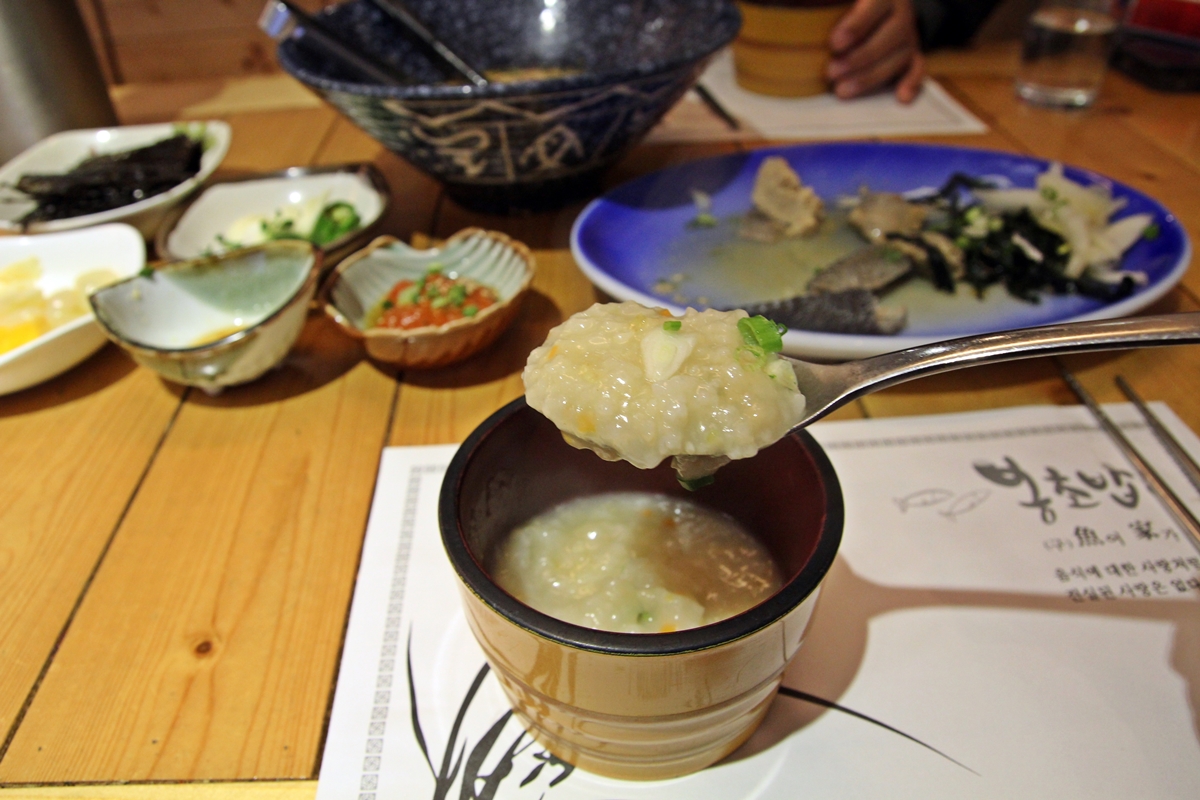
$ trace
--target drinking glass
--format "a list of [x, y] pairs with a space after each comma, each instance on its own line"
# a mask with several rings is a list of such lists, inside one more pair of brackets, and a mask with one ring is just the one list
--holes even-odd
[[1060, 107], [1084, 107], [1090, 105], [1098, 95], [1105, 73], [1112, 44], [1118, 25], [1117, 9], [1113, 0], [1044, 0], [1027, 21], [1024, 31], [1021, 58], [1016, 81], [1016, 93], [1033, 104]]

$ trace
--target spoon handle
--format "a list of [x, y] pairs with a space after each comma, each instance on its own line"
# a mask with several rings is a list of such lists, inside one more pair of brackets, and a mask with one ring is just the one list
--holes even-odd
[[[795, 365], [801, 388], [809, 400], [810, 416], [804, 424], [812, 421], [848, 401], [867, 393], [919, 377], [962, 368], [1024, 358], [1072, 353], [1200, 342], [1200, 312], [1183, 313], [1112, 320], [1068, 323], [978, 335], [923, 345], [835, 366], [813, 365], [807, 381], [801, 373], [807, 365]], [[813, 391], [805, 391], [807, 384]]]

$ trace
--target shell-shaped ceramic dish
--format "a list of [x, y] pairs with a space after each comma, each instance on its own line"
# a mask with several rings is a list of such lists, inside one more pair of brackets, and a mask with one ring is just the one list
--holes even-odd
[[[137, 228], [146, 239], [150, 239], [171, 208], [188, 196], [214, 172], [227, 154], [231, 141], [231, 127], [223, 121], [210, 120], [202, 122], [152, 124], [66, 131], [54, 134], [27, 149], [0, 168], [0, 187], [14, 185], [25, 173], [66, 173], [87, 157], [142, 147], [168, 138], [182, 131], [194, 136], [203, 136], [204, 144], [199, 171], [192, 177], [165, 191], [131, 204], [92, 214], [33, 223], [28, 226], [27, 233], [38, 233], [75, 229], [111, 222], [124, 222]], [[34, 205], [26, 196], [10, 189], [2, 191], [6, 203], [0, 203], [0, 230], [18, 232], [23, 231], [19, 221]]]
[[309, 243], [298, 241], [280, 241], [204, 259], [171, 263], [96, 291], [90, 298], [95, 315], [106, 335], [139, 362], [172, 382], [197, 386], [209, 392], [253, 380], [281, 362], [301, 332], [316, 286], [320, 255]]
[[[442, 247], [423, 250], [413, 248], [391, 236], [379, 237], [361, 251], [346, 258], [331, 274], [322, 293], [326, 311], [348, 334], [363, 340], [369, 356], [379, 361], [408, 368], [441, 367], [464, 359], [492, 343], [512, 321], [535, 273], [535, 258], [527, 246], [501, 233], [469, 227], [451, 236]], [[500, 301], [472, 317], [455, 320], [444, 325], [402, 330], [366, 326], [369, 313], [401, 279], [417, 280], [435, 266], [451, 277], [470, 279], [495, 290]]]
[[[77, 278], [95, 270], [109, 270], [121, 279], [137, 274], [145, 262], [145, 243], [137, 230], [125, 224], [109, 224], [91, 228], [32, 236], [0, 237], [0, 269], [27, 258], [37, 257], [42, 273], [36, 285], [46, 295], [75, 286]], [[90, 312], [0, 355], [0, 395], [18, 391], [52, 378], [82, 362], [102, 347], [107, 340]]]
[[360, 218], [359, 227], [322, 246], [324, 268], [328, 269], [339, 260], [361, 246], [389, 205], [390, 191], [383, 175], [370, 162], [327, 167], [295, 167], [269, 174], [214, 181], [185, 206], [178, 207], [159, 229], [155, 240], [156, 250], [162, 257], [172, 259], [194, 259], [234, 249], [222, 243], [221, 237], [240, 221], [248, 217], [267, 217], [308, 205], [316, 207], [339, 201], [352, 205]]

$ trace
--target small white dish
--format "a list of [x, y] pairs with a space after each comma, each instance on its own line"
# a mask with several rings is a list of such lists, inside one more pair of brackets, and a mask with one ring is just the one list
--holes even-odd
[[[38, 257], [42, 272], [38, 287], [46, 294], [73, 287], [78, 276], [96, 269], [108, 269], [122, 278], [136, 275], [145, 265], [145, 243], [137, 230], [125, 224], [109, 224], [88, 229], [35, 236], [0, 237], [0, 269], [31, 256]], [[8, 394], [37, 384], [63, 373], [95, 353], [106, 341], [92, 314], [88, 313], [0, 356], [0, 395]]]
[[[14, 185], [22, 175], [32, 173], [66, 173], [84, 159], [98, 154], [119, 152], [145, 146], [172, 136], [181, 130], [204, 136], [204, 147], [199, 171], [192, 177], [169, 190], [133, 203], [106, 211], [61, 219], [35, 222], [24, 228], [18, 221], [34, 207], [34, 202], [0, 202], [0, 231], [36, 233], [62, 231], [112, 222], [124, 222], [134, 226], [149, 240], [170, 209], [193, 191], [213, 173], [227, 154], [231, 140], [231, 127], [223, 121], [211, 120], [202, 122], [152, 124], [66, 131], [51, 135], [24, 151], [0, 168], [0, 187]], [[11, 189], [0, 189], [4, 200], [25, 198], [22, 194]]]
[[154, 370], [169, 381], [199, 387], [213, 395], [225, 387], [251, 381], [281, 363], [302, 330], [316, 286], [321, 254], [306, 241], [275, 241], [208, 258], [166, 264], [93, 292], [90, 302], [105, 335], [126, 350], [136, 362]]
[[330, 254], [365, 236], [387, 208], [389, 197], [388, 187], [381, 174], [370, 163], [311, 169], [298, 167], [268, 175], [217, 182], [203, 190], [173, 223], [169, 220], [161, 227], [156, 237], [156, 250], [165, 257], [176, 259], [193, 259], [226, 251], [219, 238], [236, 223], [251, 216], [271, 217], [281, 211], [312, 203], [322, 205], [339, 201], [354, 206], [361, 222], [357, 229], [321, 247], [327, 254], [325, 262], [329, 267]]

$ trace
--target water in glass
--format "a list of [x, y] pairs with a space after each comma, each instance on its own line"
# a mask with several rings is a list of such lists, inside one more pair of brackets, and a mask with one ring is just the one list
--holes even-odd
[[1117, 24], [1106, 10], [1065, 5], [1049, 5], [1036, 10], [1028, 22], [1024, 34], [1021, 62], [1016, 83], [1017, 94], [1028, 101], [1043, 105], [1081, 107], [1091, 104], [1099, 92]]

